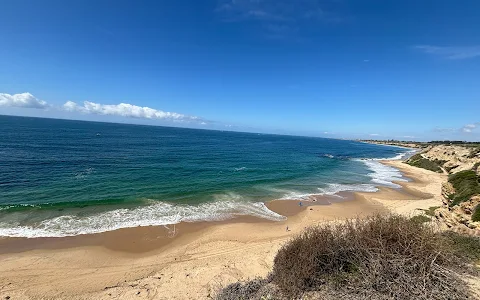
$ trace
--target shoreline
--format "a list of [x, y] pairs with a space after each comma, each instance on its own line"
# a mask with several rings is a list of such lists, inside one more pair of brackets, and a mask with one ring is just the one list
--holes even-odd
[[[404, 181], [393, 181], [392, 183], [399, 185], [400, 189], [383, 186], [377, 186], [377, 191], [373, 192], [349, 191], [341, 191], [331, 195], [311, 194], [302, 199], [274, 199], [263, 203], [267, 209], [286, 218], [281, 221], [275, 221], [251, 215], [241, 215], [228, 219], [217, 221], [208, 221], [182, 222], [174, 224], [128, 227], [103, 232], [57, 237], [0, 237], [0, 254], [18, 253], [35, 250], [46, 250], [65, 249], [89, 246], [98, 246], [115, 251], [131, 253], [144, 253], [165, 247], [177, 239], [181, 239], [185, 235], [190, 235], [202, 230], [213, 227], [239, 223], [269, 223], [275, 226], [281, 224], [287, 227], [291, 220], [307, 210], [322, 209], [327, 213], [325, 221], [330, 221], [345, 214], [329, 207], [333, 205], [339, 205], [347, 208], [351, 206], [356, 207], [359, 203], [359, 198], [366, 197], [384, 191], [394, 190], [398, 195], [402, 194], [419, 199], [426, 196], [418, 192], [410, 189], [406, 186]], [[379, 160], [380, 163], [388, 165], [389, 160]], [[118, 238], [128, 239], [121, 243], [117, 242]], [[356, 217], [356, 215], [347, 214], [348, 218]], [[326, 212], [331, 210], [336, 212], [332, 215]], [[368, 207], [363, 207], [365, 212], [370, 211]], [[412, 182], [416, 179], [407, 178]], [[352, 201], [356, 203], [348, 205]]]
[[14, 299], [48, 298], [97, 299], [133, 298], [138, 299], [204, 299], [221, 285], [258, 276], [265, 276], [272, 266], [274, 256], [283, 243], [306, 227], [321, 223], [378, 213], [397, 213], [411, 216], [422, 212], [418, 210], [441, 205], [441, 183], [446, 179], [445, 175], [409, 166], [399, 161], [381, 161], [381, 163], [398, 168], [411, 182], [396, 182], [402, 189], [380, 188], [376, 193], [354, 192], [351, 200], [324, 205], [309, 203], [299, 208], [298, 201], [279, 200], [270, 202], [266, 205], [273, 210], [286, 213], [288, 220], [275, 222], [253, 217], [239, 217], [228, 221], [212, 222], [182, 223], [175, 225], [175, 235], [171, 237], [173, 229], [157, 226], [129, 228], [89, 235], [57, 238], [0, 238], [0, 295]]
[[368, 140], [355, 140], [358, 142], [368, 144], [386, 146], [396, 147], [405, 149], [409, 149], [422, 150], [422, 147], [417, 144], [415, 143], [417, 142], [390, 142], [386, 141]]
[[[213, 227], [220, 227], [231, 224], [270, 224], [277, 227], [280, 223], [285, 227], [300, 214], [308, 210], [324, 208], [329, 211], [331, 205], [358, 201], [357, 192], [340, 192], [335, 196], [312, 195], [308, 197], [314, 200], [272, 200], [264, 203], [268, 209], [285, 217], [283, 221], [274, 221], [259, 217], [246, 215], [220, 221], [181, 222], [176, 224], [153, 226], [143, 226], [122, 228], [104, 232], [61, 237], [37, 237], [33, 238], [23, 237], [0, 237], [0, 254], [18, 253], [36, 250], [52, 250], [94, 246], [103, 247], [110, 250], [131, 253], [145, 253], [165, 247], [174, 241]], [[122, 238], [122, 242], [118, 244], [118, 238]], [[343, 206], [355, 206], [359, 203], [353, 204]], [[329, 215], [328, 219], [336, 218]], [[303, 206], [298, 206], [301, 201]]]

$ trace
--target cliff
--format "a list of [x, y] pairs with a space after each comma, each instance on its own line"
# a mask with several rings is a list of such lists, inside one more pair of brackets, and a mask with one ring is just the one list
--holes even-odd
[[480, 147], [469, 145], [451, 145], [441, 144], [439, 145], [428, 145], [420, 152], [405, 161], [405, 163], [418, 167], [424, 168], [436, 172], [443, 172], [449, 174], [448, 182], [445, 182], [442, 187], [442, 192], [444, 205], [436, 209], [434, 213], [436, 217], [444, 227], [459, 232], [480, 236]]

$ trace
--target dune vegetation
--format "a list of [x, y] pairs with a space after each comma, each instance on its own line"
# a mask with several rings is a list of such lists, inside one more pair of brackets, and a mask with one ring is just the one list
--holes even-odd
[[[450, 206], [455, 206], [470, 200], [474, 195], [480, 195], [480, 176], [476, 174], [476, 172], [472, 170], [464, 170], [466, 171], [461, 171], [454, 174], [450, 175], [448, 180], [452, 185], [456, 192], [448, 196], [451, 199]], [[473, 221], [480, 221], [480, 204], [476, 206], [476, 207], [471, 217]]]
[[455, 190], [454, 194], [450, 195], [452, 201], [450, 205], [452, 206], [457, 205], [470, 199], [473, 195], [480, 194], [480, 177], [474, 171], [470, 170], [464, 170], [466, 171], [461, 171], [454, 174], [450, 175], [448, 181], [451, 183]]
[[441, 173], [443, 172], [440, 166], [437, 162], [427, 159], [421, 156], [421, 154], [415, 154], [415, 155], [410, 158], [410, 159], [405, 162], [408, 164], [417, 167], [423, 168], [432, 171], [436, 172]]
[[245, 299], [471, 299], [470, 291], [461, 277], [478, 272], [471, 265], [480, 258], [480, 239], [451, 232], [447, 234], [438, 232], [429, 225], [402, 216], [392, 215], [384, 216], [378, 215], [363, 219], [357, 219], [344, 222], [330, 223], [308, 228], [283, 246], [275, 256], [273, 269], [267, 277], [232, 284], [220, 290], [216, 296], [216, 300]]

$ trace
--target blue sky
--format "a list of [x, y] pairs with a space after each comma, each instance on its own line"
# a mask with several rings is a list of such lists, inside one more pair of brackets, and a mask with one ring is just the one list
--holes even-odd
[[480, 1], [472, 0], [459, 1], [311, 0], [265, 0], [89, 1], [16, 0], [0, 2], [0, 38], [0, 114], [7, 114], [262, 132], [295, 134], [342, 138], [455, 139], [480, 140]]

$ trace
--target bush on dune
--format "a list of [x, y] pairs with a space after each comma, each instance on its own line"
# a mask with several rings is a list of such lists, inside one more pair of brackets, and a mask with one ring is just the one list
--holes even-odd
[[446, 266], [457, 267], [451, 263], [457, 260], [434, 231], [418, 222], [398, 216], [383, 217], [378, 216], [363, 220], [357, 220], [333, 226], [323, 226], [310, 228], [279, 251], [275, 261], [273, 273], [275, 282], [289, 295], [298, 295], [304, 291], [319, 289], [327, 281], [338, 287], [348, 286], [364, 296], [373, 293], [388, 295], [398, 299], [442, 299], [445, 292], [449, 292], [448, 299], [465, 299], [462, 291], [457, 289], [458, 284], [452, 272], [447, 271]]
[[441, 161], [432, 161], [428, 159], [422, 157], [421, 154], [416, 154], [406, 161], [407, 164], [417, 167], [426, 169], [432, 171], [436, 172], [441, 173], [443, 172], [441, 168], [437, 162], [444, 163]]
[[[327, 224], [309, 228], [282, 247], [275, 258], [273, 270], [269, 277], [247, 294], [237, 297], [224, 297], [223, 291], [230, 291], [230, 296], [235, 294], [231, 285], [219, 293], [217, 299], [298, 299], [307, 295], [309, 299], [384, 299], [468, 299], [468, 292], [458, 274], [467, 263], [467, 259], [459, 255], [449, 238], [434, 231], [431, 227], [405, 217], [393, 216], [376, 216], [365, 219], [358, 219], [332, 225]], [[236, 283], [236, 288], [248, 286]], [[458, 241], [463, 244], [463, 240]]]
[[457, 205], [461, 203], [469, 200], [473, 195], [480, 194], [480, 177], [474, 171], [470, 170], [464, 170], [466, 171], [461, 171], [454, 174], [450, 175], [448, 180], [453, 186], [455, 190], [455, 194], [453, 196], [453, 200], [450, 205], [451, 206]]
[[447, 231], [442, 233], [443, 238], [444, 237], [447, 244], [452, 250], [457, 257], [461, 257], [465, 260], [470, 260], [476, 263], [480, 263], [480, 238], [461, 234], [451, 231]]

